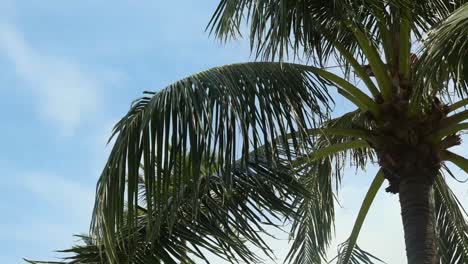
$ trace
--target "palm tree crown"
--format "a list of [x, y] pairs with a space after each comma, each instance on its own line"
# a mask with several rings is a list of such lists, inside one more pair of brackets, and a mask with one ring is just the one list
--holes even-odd
[[[460, 133], [468, 129], [468, 3], [461, 0], [221, 0], [207, 29], [223, 42], [239, 36], [242, 28], [247, 29], [253, 54], [261, 61], [220, 66], [190, 76], [135, 101], [130, 110], [114, 127], [115, 143], [98, 183], [89, 245], [72, 249], [76, 254], [71, 263], [123, 263], [166, 263], [193, 262], [190, 256], [196, 256], [206, 260], [201, 249], [206, 249], [232, 262], [254, 263], [259, 260], [248, 244], [252, 244], [269, 254], [270, 250], [259, 235], [263, 222], [274, 224], [274, 219], [292, 220], [291, 236], [294, 240], [287, 260], [293, 263], [324, 263], [333, 232], [335, 188], [339, 187], [344, 165], [351, 163], [362, 167], [374, 162], [381, 167], [368, 191], [349, 239], [340, 246], [337, 263], [372, 263], [379, 260], [356, 245], [360, 229], [375, 196], [386, 178], [389, 183], [386, 191], [400, 195], [408, 263], [468, 263], [468, 228], [463, 208], [444, 180], [443, 173], [451, 173], [445, 163], [451, 162], [468, 173], [468, 160], [448, 149], [461, 144]], [[333, 102], [331, 88], [355, 106], [356, 110], [335, 118], [330, 117]], [[340, 64], [341, 72], [332, 72], [324, 67], [332, 60]], [[288, 58], [299, 59], [307, 64], [288, 63]], [[353, 80], [360, 80], [366, 89], [360, 89]], [[79, 260], [88, 252], [94, 259]]]

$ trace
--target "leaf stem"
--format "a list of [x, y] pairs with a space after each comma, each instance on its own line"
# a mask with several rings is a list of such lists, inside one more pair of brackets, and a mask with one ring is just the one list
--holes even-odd
[[349, 239], [347, 250], [344, 257], [343, 264], [348, 264], [353, 250], [355, 246], [361, 229], [370, 207], [374, 200], [378, 191], [383, 184], [384, 180], [383, 171], [379, 170], [372, 183], [365, 197], [360, 209]]
[[468, 159], [465, 158], [461, 156], [450, 151], [447, 150], [441, 153], [443, 154], [441, 155], [443, 160], [446, 160], [451, 162], [463, 170], [467, 173], [468, 173]]
[[380, 57], [377, 49], [372, 44], [368, 37], [358, 27], [354, 25], [350, 27], [354, 34], [363, 52], [366, 56], [373, 71], [380, 89], [382, 93], [384, 100], [389, 101], [393, 98], [391, 82], [388, 74], [387, 69]]

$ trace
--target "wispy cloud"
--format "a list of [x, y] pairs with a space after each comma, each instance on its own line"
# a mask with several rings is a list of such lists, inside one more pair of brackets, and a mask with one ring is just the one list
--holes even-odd
[[46, 54], [37, 49], [30, 43], [28, 43], [21, 33], [12, 25], [4, 23], [0, 25], [0, 56], [3, 55], [12, 63], [20, 79], [28, 82], [30, 91], [37, 99], [37, 104], [38, 112], [41, 117], [58, 125], [65, 135], [71, 135], [81, 122], [83, 116], [94, 112], [97, 108], [99, 81], [94, 78], [85, 72], [79, 64], [70, 59], [52, 54]]

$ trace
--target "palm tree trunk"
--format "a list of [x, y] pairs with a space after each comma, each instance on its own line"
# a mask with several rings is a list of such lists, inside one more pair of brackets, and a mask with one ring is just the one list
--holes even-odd
[[406, 181], [401, 181], [399, 188], [399, 193], [401, 209], [401, 213], [403, 222], [407, 256], [408, 260], [408, 264], [436, 264], [435, 232], [432, 211], [430, 204], [430, 192], [432, 188], [432, 184], [425, 182]]

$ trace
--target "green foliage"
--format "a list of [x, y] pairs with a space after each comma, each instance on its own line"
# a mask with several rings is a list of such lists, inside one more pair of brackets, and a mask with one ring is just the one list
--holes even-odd
[[462, 205], [451, 190], [441, 175], [436, 180], [434, 187], [433, 198], [434, 213], [436, 226], [438, 252], [441, 264], [449, 264], [464, 263], [468, 262], [468, 224], [466, 217], [468, 216]]
[[300, 205], [297, 210], [298, 215], [292, 226], [291, 231], [294, 240], [287, 258], [290, 262], [295, 264], [320, 263], [322, 259], [326, 259], [326, 252], [332, 238], [332, 232], [334, 228], [334, 215], [335, 217], [333, 186], [331, 161], [327, 158], [309, 165], [301, 174], [301, 181], [311, 194], [311, 196], [299, 197], [296, 202]]
[[[159, 239], [164, 220], [168, 216], [172, 216], [167, 223], [168, 233], [172, 231], [180, 204], [185, 199], [191, 199], [194, 217], [198, 215], [200, 204], [198, 197], [201, 192], [200, 182], [202, 178], [199, 168], [216, 166], [215, 170], [222, 180], [222, 187], [228, 196], [236, 182], [231, 173], [234, 166], [234, 161], [240, 152], [243, 156], [242, 160], [249, 161], [249, 148], [258, 149], [263, 142], [271, 142], [274, 137], [286, 143], [286, 131], [297, 131], [298, 135], [305, 135], [305, 128], [313, 126], [327, 114], [320, 109], [328, 107], [328, 96], [326, 90], [326, 81], [301, 66], [283, 63], [258, 63], [257, 62], [224, 66], [201, 72], [179, 81], [149, 97], [142, 98], [134, 103], [131, 110], [115, 127], [116, 141], [106, 166], [98, 183], [96, 204], [92, 227], [93, 233], [106, 248], [112, 250], [118, 246], [114, 236], [126, 220], [129, 227], [135, 227], [138, 188], [137, 187], [139, 164], [142, 159], [145, 182], [147, 186], [147, 203], [149, 222], [147, 239], [153, 242]], [[268, 161], [278, 155], [277, 143], [264, 145]], [[182, 168], [183, 164], [175, 158], [180, 155], [188, 158], [189, 164]], [[123, 215], [125, 194], [128, 202], [128, 213]], [[182, 191], [186, 185], [192, 189], [189, 197]], [[109, 252], [108, 256], [111, 260], [116, 257], [114, 252]], [[289, 157], [295, 153], [287, 151], [284, 155]], [[169, 197], [175, 197], [171, 203], [167, 204]], [[176, 183], [169, 189], [171, 182]]]
[[264, 0], [259, 1], [247, 0], [236, 1], [232, 0], [222, 0], [212, 18], [209, 28], [219, 38], [224, 40], [240, 35], [240, 30], [244, 22], [248, 25], [250, 41], [253, 50], [257, 56], [274, 59], [277, 55], [280, 59], [290, 53], [301, 56], [300, 52], [304, 52], [310, 59], [322, 65], [333, 55], [340, 55], [334, 51], [333, 42], [339, 42], [354, 54], [358, 53], [358, 44], [348, 26], [357, 26], [366, 32], [372, 32], [374, 36], [378, 34], [377, 19], [382, 9], [383, 1], [362, 0], [356, 1], [347, 0], [343, 1], [329, 1], [321, 0], [317, 1], [307, 0], [298, 1]]
[[376, 176], [369, 189], [365, 197], [355, 223], [349, 239], [343, 244], [339, 251], [338, 259], [338, 263], [359, 263], [363, 260], [370, 262], [369, 256], [373, 257], [373, 256], [360, 249], [356, 244], [357, 242], [357, 238], [359, 234], [361, 229], [370, 207], [372, 204], [376, 195], [384, 181], [384, 176], [382, 171], [379, 171]]
[[[294, 241], [286, 261], [297, 264], [323, 263], [333, 234], [335, 213], [334, 200], [340, 186], [344, 167], [350, 164], [360, 168], [376, 161], [374, 136], [380, 133], [397, 114], [390, 106], [396, 106], [413, 122], [433, 121], [422, 139], [441, 148], [440, 157], [466, 170], [466, 159], [443, 148], [450, 137], [466, 129], [467, 112], [452, 113], [467, 104], [468, 5], [466, 1], [446, 0], [221, 0], [208, 26], [212, 34], [223, 41], [239, 36], [246, 25], [253, 54], [267, 61], [235, 64], [213, 68], [190, 76], [135, 101], [130, 110], [116, 125], [113, 132], [114, 146], [99, 180], [90, 237], [83, 237], [85, 244], [66, 251], [75, 254], [65, 263], [165, 263], [192, 262], [191, 255], [207, 261], [202, 252], [203, 248], [231, 262], [255, 263], [260, 261], [251, 246], [272, 257], [272, 252], [261, 236], [263, 222], [275, 226], [280, 221], [292, 221], [291, 237]], [[437, 178], [433, 198], [438, 239], [437, 243], [442, 263], [459, 263], [467, 258], [466, 220], [461, 206], [442, 178]], [[373, 263], [379, 260], [357, 246], [357, 237], [371, 203], [383, 180], [379, 175], [366, 197], [350, 239], [341, 245], [336, 260], [340, 263]], [[330, 118], [332, 99], [329, 94], [329, 88], [336, 88], [340, 94], [359, 109], [334, 119]], [[335, 60], [342, 71], [342, 76], [317, 66], [323, 66]], [[353, 83], [351, 73], [364, 82], [371, 94], [362, 91]], [[419, 43], [418, 61], [410, 64], [411, 50], [413, 43]], [[282, 62], [290, 55], [315, 66]], [[419, 121], [417, 114], [433, 114]], [[451, 106], [444, 106], [457, 98], [463, 99]]]
[[[349, 249], [349, 241], [345, 241], [347, 242], [342, 243], [339, 248], [339, 253], [337, 257], [337, 264], [370, 264], [383, 263], [383, 261], [369, 253], [363, 250], [356, 245], [352, 248], [354, 249]], [[349, 259], [344, 256], [346, 256], [345, 252], [351, 252], [351, 254]]]
[[[366, 138], [366, 133], [371, 125], [360, 110], [356, 110], [340, 117], [329, 121], [323, 124], [323, 133], [310, 133], [313, 138], [313, 145], [309, 148], [304, 156], [297, 159], [300, 163], [296, 162], [295, 167], [302, 183], [311, 194], [306, 197], [298, 197], [296, 203], [300, 204], [297, 210], [298, 216], [294, 219], [291, 231], [293, 242], [287, 259], [290, 263], [305, 264], [321, 263], [327, 257], [326, 252], [333, 236], [335, 214], [334, 201], [337, 190], [340, 184], [344, 167], [347, 162], [363, 168], [369, 160], [373, 160], [374, 153], [367, 147], [359, 148], [345, 148], [345, 150], [328, 152], [328, 155], [317, 156], [317, 151], [322, 152], [336, 146], [353, 143], [357, 137]], [[349, 133], [336, 134], [328, 133], [335, 130], [340, 129]]]
[[[192, 264], [194, 257], [206, 260], [202, 248], [231, 262], [244, 261], [248, 263], [258, 262], [259, 258], [249, 248], [247, 243], [261, 249], [267, 256], [274, 257], [260, 234], [265, 233], [262, 224], [279, 227], [279, 220], [291, 217], [295, 214], [292, 200], [308, 194], [295, 178], [290, 166], [286, 163], [269, 164], [264, 153], [258, 152], [251, 153], [249, 161], [238, 161], [231, 171], [233, 183], [230, 189], [225, 188], [223, 176], [204, 168], [205, 174], [201, 175], [196, 201], [198, 206], [194, 208], [193, 197], [195, 190], [187, 183], [180, 191], [184, 194], [173, 194], [168, 197], [162, 212], [156, 211], [153, 217], [149, 215], [146, 189], [147, 184], [141, 175], [139, 185], [137, 222], [135, 228], [129, 224], [130, 219], [124, 222], [116, 238], [117, 242], [113, 251], [104, 250], [105, 245], [94, 237], [81, 236], [85, 244], [61, 252], [74, 254], [72, 257], [65, 259], [66, 263], [125, 263], [176, 263], [183, 258]], [[154, 234], [157, 238], [152, 241], [150, 232], [156, 232], [151, 229], [157, 216], [163, 216], [159, 233]], [[167, 212], [178, 198], [177, 213], [171, 215]], [[116, 258], [111, 259], [108, 252], [112, 252]], [[185, 159], [185, 167], [190, 161]], [[174, 189], [174, 181], [169, 188]]]
[[460, 7], [444, 20], [439, 22], [436, 27], [427, 32], [427, 37], [424, 41], [420, 49], [420, 55], [414, 77], [417, 89], [414, 94], [415, 98], [419, 98], [423, 96], [432, 96], [439, 95], [445, 97], [446, 100], [451, 100], [454, 93], [459, 97], [466, 98], [468, 95], [468, 67], [466, 63], [468, 60], [468, 41], [465, 39], [468, 34], [468, 3]]

